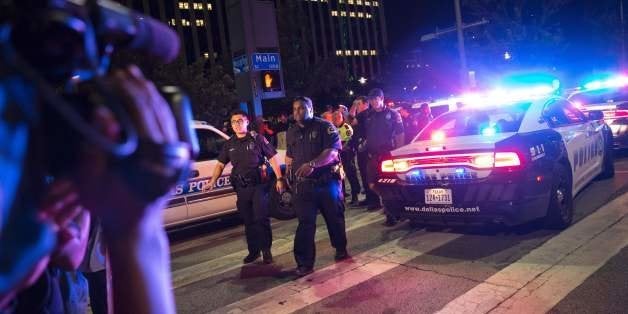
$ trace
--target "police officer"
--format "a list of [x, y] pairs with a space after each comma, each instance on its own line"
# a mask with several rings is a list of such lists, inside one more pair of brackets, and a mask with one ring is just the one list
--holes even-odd
[[293, 181], [293, 204], [299, 221], [294, 242], [294, 254], [297, 265], [296, 274], [302, 276], [312, 273], [315, 259], [315, 237], [317, 212], [319, 209], [326, 222], [332, 246], [336, 249], [335, 259], [340, 260], [349, 257], [346, 248], [347, 243], [345, 228], [344, 205], [339, 172], [339, 153], [341, 145], [337, 129], [330, 122], [314, 117], [312, 100], [307, 97], [297, 97], [293, 102], [293, 114], [296, 122], [287, 132], [287, 145], [286, 162]]
[[349, 113], [351, 124], [354, 129], [354, 134], [349, 145], [355, 148], [357, 159], [357, 163], [362, 183], [362, 188], [366, 197], [364, 201], [359, 202], [359, 206], [365, 206], [372, 203], [375, 203], [377, 196], [369, 187], [367, 178], [368, 158], [368, 153], [366, 150], [366, 137], [364, 127], [366, 122], [366, 118], [370, 112], [368, 98], [364, 96], [359, 96], [354, 101], [351, 109]]
[[216, 163], [209, 186], [210, 190], [214, 188], [217, 180], [221, 175], [227, 162], [231, 162], [233, 166], [231, 173], [231, 182], [235, 189], [237, 196], [236, 206], [244, 221], [246, 239], [249, 253], [243, 260], [245, 264], [255, 262], [260, 256], [260, 250], [263, 257], [263, 262], [269, 264], [273, 262], [271, 251], [272, 236], [268, 211], [269, 189], [262, 166], [267, 158], [277, 178], [275, 187], [280, 194], [285, 190], [285, 183], [280, 169], [277, 152], [262, 135], [252, 131], [248, 132], [249, 120], [244, 111], [236, 110], [230, 114], [230, 122], [235, 135], [230, 138], [224, 145]]
[[353, 129], [349, 124], [345, 122], [343, 112], [339, 109], [333, 113], [333, 123], [338, 130], [342, 145], [342, 149], [340, 152], [341, 161], [345, 175], [349, 183], [351, 190], [351, 201], [350, 205], [354, 206], [358, 204], [358, 196], [361, 190], [355, 163], [355, 152], [353, 146], [349, 144], [353, 136]]
[[[367, 178], [370, 189], [374, 189], [379, 169], [379, 164], [384, 156], [394, 149], [404, 144], [404, 128], [401, 116], [397, 111], [387, 108], [384, 104], [384, 92], [377, 88], [370, 91], [368, 97], [371, 108], [366, 117], [364, 125], [364, 129], [366, 141], [366, 148], [369, 157], [367, 171]], [[373, 199], [369, 205], [369, 209], [381, 208], [381, 198], [378, 196]], [[385, 223], [388, 227], [396, 224], [398, 218], [386, 212], [387, 219]]]

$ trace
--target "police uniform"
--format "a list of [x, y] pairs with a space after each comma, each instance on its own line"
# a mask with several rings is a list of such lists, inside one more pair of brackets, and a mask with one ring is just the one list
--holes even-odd
[[276, 155], [276, 150], [263, 136], [254, 132], [250, 132], [242, 139], [234, 135], [225, 143], [217, 160], [223, 164], [232, 163], [231, 180], [237, 195], [236, 205], [244, 221], [245, 231], [249, 253], [257, 254], [261, 251], [270, 249], [272, 242], [272, 236], [268, 211], [269, 193], [269, 184], [265, 182], [260, 166], [264, 163], [264, 158], [270, 159]]
[[341, 160], [346, 177], [349, 182], [351, 189], [352, 201], [356, 201], [361, 189], [360, 187], [360, 183], [357, 176], [357, 172], [354, 159], [355, 159], [355, 152], [353, 148], [350, 143], [354, 134], [353, 129], [349, 124], [343, 123], [338, 129], [338, 130], [342, 145], [342, 149], [340, 155]]
[[[315, 259], [315, 237], [317, 212], [319, 209], [326, 222], [332, 246], [338, 251], [345, 251], [347, 242], [345, 230], [344, 205], [340, 177], [335, 170], [338, 166], [338, 162], [327, 166], [316, 168], [310, 176], [303, 178], [295, 178], [293, 185], [293, 204], [299, 221], [294, 242], [294, 253], [296, 262], [299, 267], [313, 268]], [[304, 122], [304, 128], [297, 125], [291, 126], [287, 134], [287, 149], [286, 156], [292, 159], [292, 169], [293, 173], [303, 165], [308, 163], [316, 158], [326, 149], [335, 149], [340, 151], [341, 143], [337, 129], [329, 122], [316, 117]]]
[[[401, 116], [398, 112], [385, 107], [382, 111], [378, 112], [372, 109], [366, 114], [364, 130], [366, 141], [366, 151], [368, 152], [367, 183], [375, 183], [378, 175], [379, 165], [383, 157], [395, 148], [394, 141], [395, 136], [404, 133], [404, 128]], [[370, 205], [379, 205], [381, 201], [378, 197]]]
[[368, 109], [357, 114], [356, 119], [358, 123], [355, 129], [355, 133], [351, 141], [353, 147], [355, 147], [357, 158], [357, 163], [362, 183], [362, 187], [366, 196], [366, 203], [369, 204], [375, 203], [378, 197], [369, 187], [368, 184], [367, 173], [369, 156], [366, 148], [366, 120], [372, 109]]

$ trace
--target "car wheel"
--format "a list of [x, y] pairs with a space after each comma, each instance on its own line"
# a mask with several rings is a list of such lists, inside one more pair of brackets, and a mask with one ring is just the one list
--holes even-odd
[[570, 175], [569, 175], [567, 167], [559, 164], [554, 171], [554, 181], [552, 184], [550, 194], [550, 199], [545, 220], [545, 224], [548, 228], [555, 229], [565, 229], [570, 225], [573, 219], [573, 207], [572, 184]]
[[[614, 165], [613, 151], [612, 144], [610, 144], [605, 148], [603, 161], [602, 168], [602, 172], [598, 175], [597, 179], [608, 179], [614, 177], [615, 172]], [[612, 135], [611, 138], [612, 140]]]
[[280, 194], [274, 189], [274, 185], [272, 185], [270, 193], [269, 212], [270, 216], [277, 219], [282, 220], [288, 220], [296, 218], [296, 213], [293, 207], [292, 202], [292, 196], [293, 196], [291, 191], [285, 191], [284, 193]]

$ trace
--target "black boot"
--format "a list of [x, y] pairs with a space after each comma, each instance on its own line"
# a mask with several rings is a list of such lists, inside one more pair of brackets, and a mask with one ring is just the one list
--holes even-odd
[[300, 277], [302, 277], [310, 274], [313, 273], [313, 269], [312, 267], [300, 266], [295, 270], [295, 274]]
[[336, 252], [335, 257], [334, 257], [336, 261], [340, 261], [346, 259], [350, 257], [346, 249], [346, 248], [344, 249], [337, 249]]
[[273, 257], [271, 252], [270, 249], [268, 249], [262, 251], [263, 263], [265, 264], [269, 264], [273, 263]]
[[246, 264], [247, 264], [251, 263], [255, 261], [260, 257], [260, 253], [258, 252], [254, 253], [250, 253], [243, 259], [243, 263]]

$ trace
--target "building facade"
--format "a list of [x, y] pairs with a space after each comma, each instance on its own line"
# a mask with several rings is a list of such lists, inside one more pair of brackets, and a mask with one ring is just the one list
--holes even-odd
[[388, 41], [385, 21], [384, 0], [276, 0], [277, 6], [285, 5], [287, 1], [299, 1], [299, 8], [306, 17], [309, 24], [309, 34], [306, 34], [312, 47], [308, 57], [315, 62], [322, 59], [333, 58], [340, 58], [349, 75], [355, 80], [362, 78], [371, 79], [376, 78], [382, 74], [382, 57], [386, 54]]
[[174, 28], [182, 39], [182, 55], [188, 63], [201, 58], [207, 59], [211, 65], [218, 62], [231, 63], [231, 53], [229, 47], [229, 39], [225, 11], [225, 4], [223, 0], [195, 0], [191, 1], [179, 0], [118, 0], [121, 4], [160, 20]]

